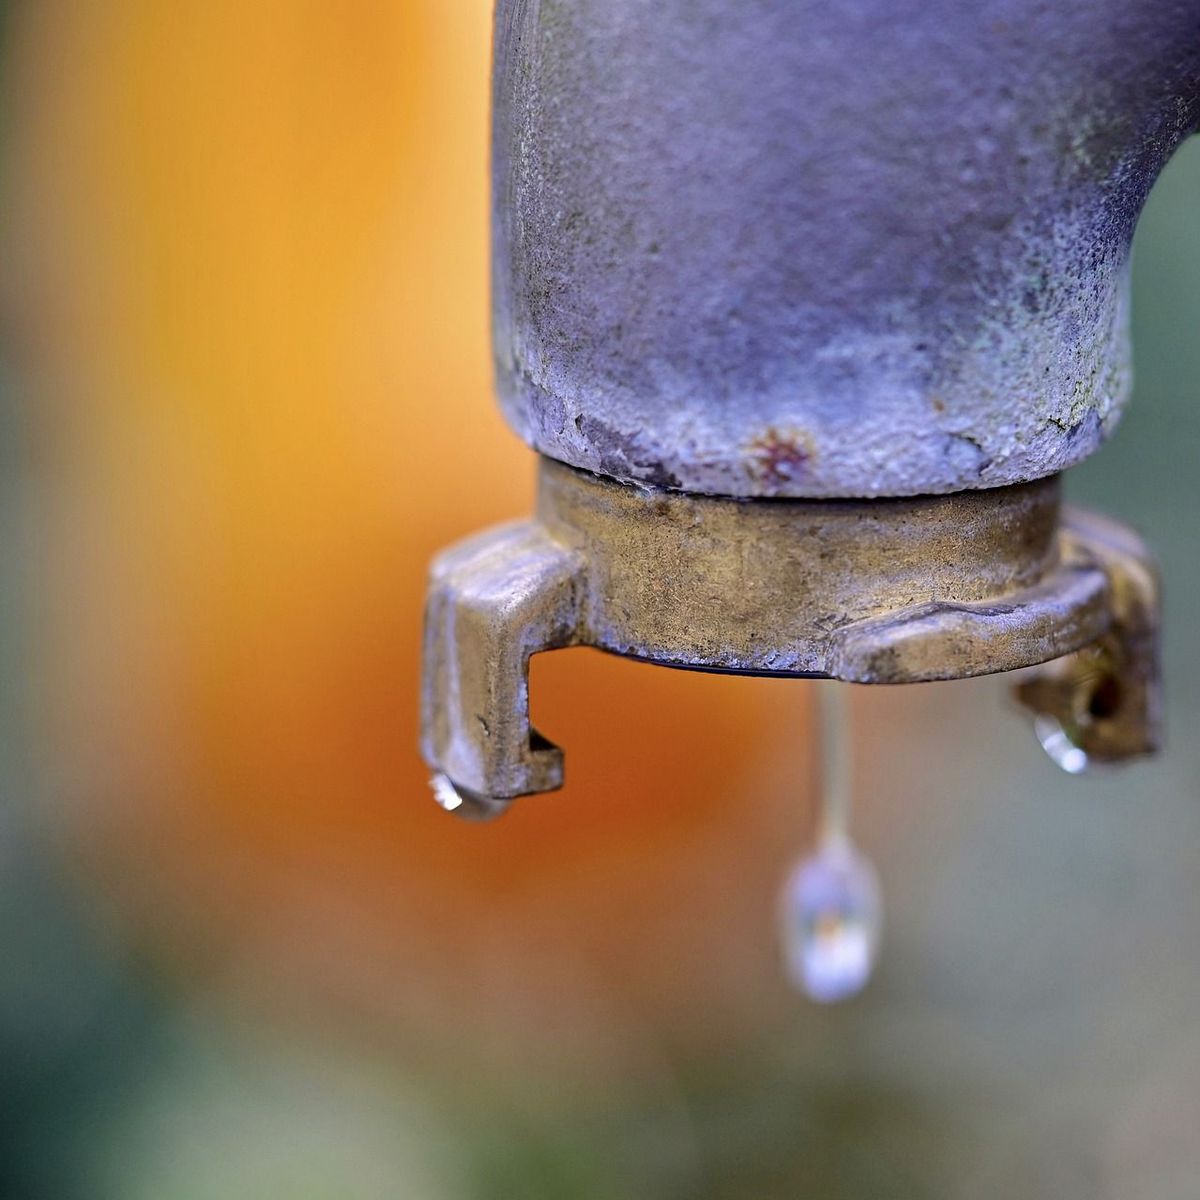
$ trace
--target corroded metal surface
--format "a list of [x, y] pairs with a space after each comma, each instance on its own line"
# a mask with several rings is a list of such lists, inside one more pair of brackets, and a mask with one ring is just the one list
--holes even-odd
[[562, 754], [529, 727], [528, 660], [533, 653], [572, 644], [578, 639], [580, 585], [583, 563], [576, 553], [531, 521], [486, 531], [442, 553], [433, 564], [426, 610], [422, 702], [422, 746], [426, 759], [458, 787], [486, 796], [505, 797], [554, 789], [562, 783]]
[[1158, 751], [1162, 734], [1162, 689], [1159, 662], [1159, 626], [1160, 592], [1157, 570], [1141, 542], [1125, 527], [1091, 513], [1068, 509], [1065, 537], [1081, 551], [1102, 564], [1110, 579], [1110, 626], [1097, 642], [1072, 655], [1049, 664], [1015, 686], [1016, 698], [1040, 720], [1048, 722], [1087, 757], [1080, 764], [1113, 764]]
[[756, 502], [629, 487], [542, 460], [537, 517], [547, 534], [574, 550], [582, 566], [577, 639], [611, 651], [676, 666], [765, 674], [829, 674], [861, 682], [906, 682], [980, 674], [1044, 660], [1086, 641], [1103, 627], [1105, 580], [1092, 565], [1059, 560], [1057, 479], [990, 491], [901, 500]]
[[[449, 807], [487, 816], [512, 796], [556, 788], [562, 782], [562, 755], [529, 725], [528, 666], [532, 653], [580, 643], [668, 665], [758, 674], [825, 675], [856, 682], [897, 683], [970, 676], [1028, 666], [1100, 643], [1136, 610], [1154, 627], [1154, 602], [1130, 582], [1144, 576], [1144, 551], [1119, 526], [1060, 523], [1057, 478], [988, 491], [911, 499], [860, 501], [746, 501], [622, 485], [542, 458], [537, 518], [478, 535], [444, 553], [434, 564], [426, 619], [423, 749]], [[1154, 672], [1129, 641], [1123, 673]]]
[[529, 726], [528, 661], [535, 652], [581, 643], [677, 667], [892, 683], [963, 677], [1059, 660], [1021, 685], [1020, 697], [1075, 755], [1111, 762], [1149, 751], [1158, 738], [1157, 589], [1142, 546], [1127, 530], [1084, 514], [1061, 519], [1056, 472], [1087, 455], [1116, 422], [1128, 385], [1126, 292], [1133, 225], [1159, 169], [1200, 118], [1200, 6], [1190, 0], [995, 0], [983, 6], [951, 0], [498, 0], [494, 111], [494, 338], [500, 399], [511, 422], [543, 455], [536, 518], [483, 534], [441, 555], [434, 567], [426, 622], [423, 745], [443, 807], [467, 816], [494, 816], [515, 796], [559, 786], [563, 755]]
[[1147, 192], [1166, 158], [1197, 122], [1200, 93], [1200, 6], [1190, 0], [995, 0], [983, 5], [951, 0], [500, 0], [497, 9], [494, 146], [495, 343], [501, 401], [516, 430], [546, 455], [606, 475], [698, 492], [750, 496], [921, 495], [1010, 484], [1057, 472], [1091, 452], [1116, 421], [1128, 386], [1126, 294], [1130, 237]]

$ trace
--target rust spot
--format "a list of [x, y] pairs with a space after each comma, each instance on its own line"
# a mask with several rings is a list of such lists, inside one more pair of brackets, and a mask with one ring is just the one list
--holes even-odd
[[803, 477], [815, 455], [811, 437], [805, 431], [780, 429], [772, 426], [748, 443], [747, 450], [753, 475], [759, 482], [772, 487], [782, 487]]

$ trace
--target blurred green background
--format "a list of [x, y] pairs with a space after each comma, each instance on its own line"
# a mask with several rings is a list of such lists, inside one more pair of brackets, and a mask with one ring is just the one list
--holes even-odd
[[[1200, 595], [1200, 222], [1200, 145], [1185, 146], [1156, 188], [1138, 231], [1134, 272], [1135, 401], [1113, 442], [1068, 478], [1071, 498], [1134, 523], [1158, 551], [1166, 584], [1167, 753], [1152, 763], [1081, 780], [1056, 772], [1007, 698], [1006, 679], [854, 693], [861, 838], [883, 875], [888, 918], [880, 974], [861, 1001], [820, 1010], [784, 990], [775, 963], [772, 895], [789, 859], [804, 851], [810, 801], [800, 728], [810, 685], [676, 676], [574, 654], [544, 668], [545, 726], [572, 749], [573, 784], [496, 832], [464, 832], [432, 811], [411, 745], [416, 613], [430, 549], [528, 504], [528, 460], [491, 411], [487, 381], [484, 200], [487, 7], [411, 3], [300, 18], [287, 8], [252, 20], [231, 4], [173, 23], [145, 4], [79, 18], [58, 4], [7, 13], [5, 384], [0, 399], [0, 1197], [27, 1200], [407, 1197], [413, 1200], [775, 1198], [1195, 1200], [1200, 1184]], [[314, 656], [310, 631], [327, 629], [335, 651]], [[163, 634], [158, 608], [187, 613], [196, 612]], [[454, 447], [462, 487], [437, 468]]]

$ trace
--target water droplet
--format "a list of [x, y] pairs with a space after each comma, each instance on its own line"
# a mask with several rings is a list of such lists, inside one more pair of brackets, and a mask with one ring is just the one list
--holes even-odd
[[493, 819], [506, 811], [511, 801], [507, 799], [483, 795], [457, 785], [444, 773], [438, 772], [430, 778], [430, 785], [435, 800], [441, 808], [464, 820], [475, 821], [485, 821]]
[[1088, 753], [1073, 741], [1060, 721], [1056, 718], [1047, 714], [1039, 714], [1034, 721], [1035, 734], [1044, 750], [1056, 765], [1069, 774], [1078, 775], [1086, 772], [1091, 764]]
[[814, 854], [800, 863], [785, 884], [782, 899], [783, 946], [788, 974], [794, 985], [818, 1003], [836, 1003], [859, 993], [868, 981], [874, 967], [881, 926], [881, 907], [879, 883], [874, 868], [845, 837], [831, 837]]

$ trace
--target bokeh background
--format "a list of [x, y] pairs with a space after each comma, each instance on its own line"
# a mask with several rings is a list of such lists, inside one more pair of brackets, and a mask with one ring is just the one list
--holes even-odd
[[1073, 497], [1134, 522], [1158, 548], [1165, 573], [1169, 752], [1156, 762], [1082, 781], [1055, 773], [1008, 700], [1006, 679], [853, 693], [861, 839], [881, 867], [889, 913], [880, 975], [865, 997], [839, 1010], [813, 1008], [783, 985], [774, 937], [774, 893], [812, 826], [811, 685], [666, 672], [578, 650], [534, 664], [535, 721], [569, 750], [570, 784], [487, 827], [464, 826], [434, 809], [415, 747], [418, 636], [425, 562], [443, 544], [530, 506], [532, 457], [504, 427], [490, 399], [486, 280], [486, 138], [490, 17], [487, 0], [172, 5], [25, 0], [2, 9], [0, 308], [0, 1196], [17, 1200], [227, 1200], [234, 1197], [588, 1200], [1013, 1197], [1192, 1200], [1200, 1193], [1200, 640], [1200, 484], [1200, 149], [1186, 146], [1156, 189], [1138, 235], [1135, 270], [1136, 398], [1117, 439], [1069, 479]]

